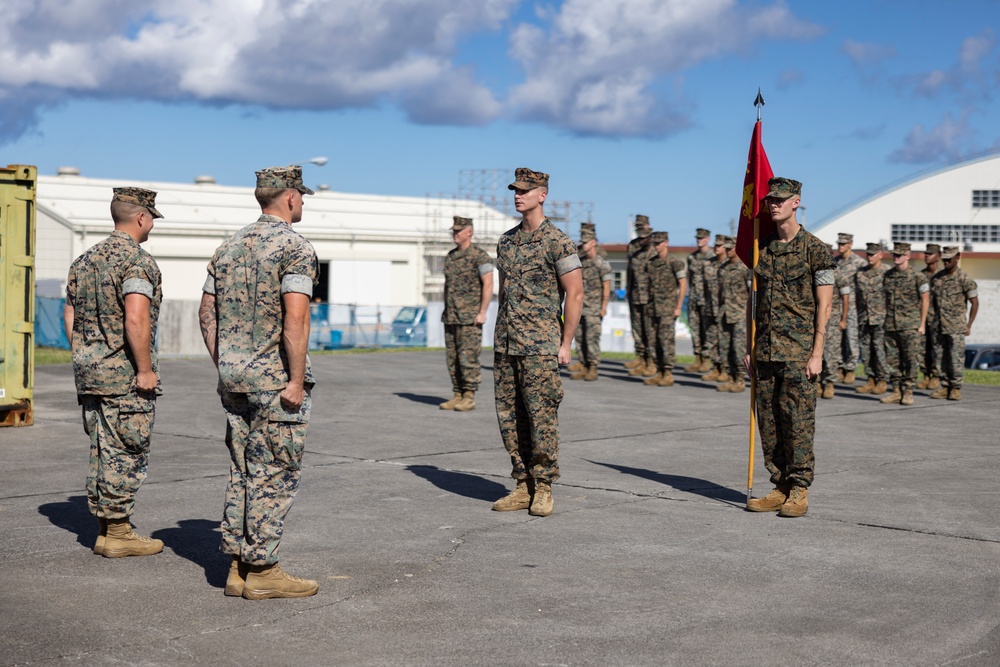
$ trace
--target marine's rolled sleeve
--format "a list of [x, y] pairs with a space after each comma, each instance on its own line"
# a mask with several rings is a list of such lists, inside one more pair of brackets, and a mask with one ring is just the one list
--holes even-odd
[[490, 273], [494, 270], [494, 265], [490, 262], [482, 264], [478, 267], [478, 272], [480, 276], [484, 276]]
[[835, 273], [834, 269], [821, 269], [823, 270], [816, 271], [814, 275], [814, 285], [817, 286], [835, 285]]
[[208, 275], [204, 284], [202, 288], [203, 293], [214, 295], [216, 294], [216, 290], [215, 279], [213, 275]]
[[574, 252], [572, 255], [561, 258], [556, 261], [555, 264], [557, 275], [562, 276], [574, 270], [582, 268], [582, 265], [579, 256]]
[[313, 293], [313, 279], [309, 276], [297, 274], [286, 274], [281, 281], [281, 294], [292, 293], [301, 293], [311, 297]]
[[122, 295], [135, 294], [141, 294], [152, 300], [154, 292], [153, 285], [147, 280], [140, 278], [132, 278], [125, 280], [122, 284]]

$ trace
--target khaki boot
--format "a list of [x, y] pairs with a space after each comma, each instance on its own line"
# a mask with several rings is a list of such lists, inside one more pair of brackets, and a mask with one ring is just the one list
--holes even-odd
[[93, 553], [97, 555], [103, 555], [107, 531], [107, 519], [99, 517], [99, 533], [96, 539], [93, 549]]
[[720, 376], [720, 372], [718, 368], [712, 367], [709, 372], [701, 376], [702, 381], [717, 381]]
[[753, 512], [771, 512], [779, 510], [788, 498], [788, 488], [783, 485], [778, 485], [768, 494], [760, 498], [751, 498], [746, 505], [747, 510]]
[[701, 364], [700, 369], [701, 372], [711, 371], [715, 365], [710, 358], [704, 357]]
[[720, 384], [716, 387], [717, 392], [729, 392], [730, 386], [734, 383], [730, 382]]
[[529, 510], [529, 514], [533, 516], [548, 516], [552, 514], [553, 508], [553, 501], [550, 483], [539, 480], [535, 482], [535, 490]]
[[454, 410], [461, 412], [470, 411], [476, 409], [476, 404], [474, 400], [474, 392], [470, 391], [465, 391], [462, 395], [460, 402], [455, 405]]
[[845, 374], [845, 373], [844, 369], [838, 369], [838, 373], [837, 382], [840, 383], [844, 382]]
[[318, 592], [318, 585], [316, 581], [296, 577], [283, 571], [278, 563], [267, 565], [249, 565], [242, 597], [251, 600], [257, 600], [279, 598], [295, 598], [312, 596]]
[[961, 392], [961, 387], [954, 387], [949, 389], [948, 397], [947, 395], [948, 400], [958, 401], [962, 399]]
[[930, 381], [930, 376], [925, 375], [923, 379], [916, 383], [915, 388], [923, 390], [928, 389], [928, 385]]
[[821, 398], [826, 399], [833, 399], [835, 395], [834, 383], [830, 382], [826, 383], [823, 383], [822, 387]]
[[598, 381], [598, 367], [599, 366], [596, 365], [588, 367], [586, 375], [583, 379], [586, 381]]
[[787, 502], [781, 505], [779, 512], [779, 516], [784, 517], [801, 517], [808, 511], [808, 491], [806, 487], [796, 486], [791, 489]]
[[646, 377], [651, 377], [656, 375], [659, 371], [656, 361], [652, 358], [648, 358], [644, 369], [643, 376]]
[[454, 410], [455, 406], [460, 402], [462, 398], [462, 394], [459, 392], [455, 392], [452, 399], [440, 404], [439, 408], [443, 410]]
[[931, 377], [928, 381], [926, 389], [933, 390], [937, 389], [941, 387], [941, 383], [939, 377]]
[[668, 387], [673, 385], [675, 381], [672, 371], [666, 370], [662, 372], [661, 376], [657, 382], [657, 385], [663, 387]]
[[646, 378], [643, 383], [648, 386], [656, 386], [662, 377], [662, 372], [657, 372], [654, 376]]
[[233, 556], [224, 591], [224, 595], [229, 596], [238, 597], [242, 596], [245, 588], [245, 582], [248, 571], [249, 565], [241, 562], [239, 556]]
[[724, 384], [731, 382], [732, 380], [728, 374], [728, 372], [720, 372], [720, 373], [715, 381]]
[[644, 375], [646, 368], [646, 361], [644, 358], [640, 360], [639, 359], [640, 363], [631, 368], [628, 372], [628, 376], [635, 377], [639, 377]]
[[897, 388], [894, 388], [892, 393], [882, 397], [880, 400], [881, 403], [888, 404], [899, 403], [902, 397], [901, 391]]
[[913, 405], [914, 400], [913, 395], [912, 389], [903, 389], [901, 397], [900, 404], [906, 406]]
[[844, 373], [843, 383], [851, 385], [855, 382], [856, 378], [855, 372], [853, 370], [849, 370]]
[[735, 380], [728, 385], [728, 392], [733, 393], [741, 393], [745, 391], [745, 380], [742, 378], [740, 378]]
[[929, 395], [929, 398], [934, 399], [945, 399], [949, 398], [949, 389], [946, 387], [942, 387]]
[[702, 363], [702, 359], [700, 355], [695, 355], [695, 361], [689, 365], [685, 366], [683, 370], [686, 372], [697, 372], [700, 368]]
[[576, 361], [571, 364], [567, 367], [567, 370], [572, 373], [580, 372], [586, 368], [580, 361]]
[[531, 491], [527, 480], [519, 480], [514, 490], [506, 496], [496, 501], [492, 506], [493, 511], [514, 511], [528, 509], [531, 504]]
[[866, 383], [860, 387], [856, 387], [856, 392], [863, 394], [868, 394], [872, 393], [875, 388], [875, 383], [873, 378], [869, 376]]
[[102, 556], [109, 558], [115, 558], [131, 556], [144, 556], [158, 554], [163, 550], [163, 541], [138, 535], [133, 531], [128, 518], [121, 519], [107, 519], [107, 531]]
[[874, 396], [880, 396], [887, 392], [887, 385], [885, 381], [880, 381], [876, 383], [876, 384], [874, 389], [869, 393]]
[[636, 358], [632, 360], [624, 363], [623, 367], [630, 370], [635, 368], [644, 362], [642, 358]]
[[581, 369], [575, 372], [570, 375], [570, 380], [585, 380], [587, 375], [587, 369]]

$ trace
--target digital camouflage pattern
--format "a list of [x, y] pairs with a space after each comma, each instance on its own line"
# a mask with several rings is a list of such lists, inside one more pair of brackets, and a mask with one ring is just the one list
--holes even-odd
[[[712, 248], [708, 247], [693, 251], [688, 257], [688, 275], [689, 281], [688, 308], [688, 324], [691, 334], [694, 354], [698, 356], [704, 356], [705, 327], [707, 323], [703, 316], [706, 306], [706, 299], [704, 277], [704, 264], [715, 256]], [[704, 236], [698, 238], [708, 237], [708, 230], [698, 230], [706, 232]]]
[[839, 325], [842, 314], [843, 298], [849, 288], [846, 284], [842, 275], [835, 272], [834, 292], [832, 299], [831, 315], [828, 320], [823, 352], [823, 364], [820, 379], [822, 384], [836, 383], [838, 378], [837, 369], [840, 369], [843, 356], [844, 332], [840, 330]]
[[684, 261], [668, 254], [665, 260], [656, 255], [648, 262], [647, 271], [653, 318], [653, 340], [655, 344], [654, 354], [658, 371], [672, 371], [675, 365], [676, 343], [676, 320], [675, 313], [680, 292], [680, 280], [687, 280], [687, 270]]
[[447, 366], [452, 385], [452, 389], [454, 393], [478, 392], [481, 382], [481, 371], [480, 356], [482, 349], [482, 325], [473, 324], [469, 325], [445, 324], [444, 328]]
[[81, 395], [79, 399], [82, 406], [83, 427], [90, 438], [90, 454], [86, 487], [88, 508], [91, 514], [104, 519], [128, 518], [132, 515], [136, 493], [146, 478], [151, 435], [155, 417], [155, 401], [153, 397], [133, 393], [121, 396]]
[[854, 371], [859, 357], [859, 332], [857, 306], [855, 298], [857, 273], [863, 268], [868, 266], [867, 261], [853, 252], [848, 258], [838, 256], [835, 261], [835, 269], [841, 278], [842, 283], [839, 289], [846, 290], [849, 298], [849, 306], [846, 332], [841, 332], [841, 358], [839, 367], [846, 371]]
[[903, 329], [899, 330], [886, 330], [885, 334], [886, 354], [886, 362], [890, 379], [894, 387], [901, 390], [912, 390], [916, 382], [920, 357], [923, 350], [923, 337], [914, 329]]
[[720, 313], [717, 323], [719, 340], [719, 361], [723, 370], [733, 380], [744, 377], [743, 359], [746, 352], [746, 308], [751, 286], [752, 274], [749, 268], [738, 258], [727, 259], [720, 267], [718, 272]]
[[[204, 291], [216, 296], [219, 373], [222, 386], [229, 392], [258, 392], [284, 389], [289, 377], [288, 362], [282, 339], [283, 308], [282, 295], [288, 291], [310, 295], [318, 279], [318, 259], [312, 245], [279, 217], [262, 214], [258, 221], [241, 229], [217, 249], [208, 267], [208, 277]], [[306, 383], [314, 382], [309, 359], [306, 355]]]
[[722, 262], [713, 252], [713, 257], [703, 265], [704, 302], [701, 315], [701, 327], [703, 332], [701, 357], [710, 359], [716, 366], [721, 363], [719, 355], [719, 334], [718, 315], [721, 310], [718, 273]]
[[881, 264], [876, 268], [867, 266], [857, 272], [855, 278], [856, 288], [855, 292], [859, 325], [859, 349], [861, 361], [864, 366], [866, 374], [877, 382], [888, 382], [889, 376], [886, 356], [885, 333], [884, 323], [886, 314], [884, 283], [884, 278], [889, 269], [887, 265]]
[[155, 200], [157, 192], [142, 188], [136, 187], [119, 187], [113, 189], [113, 197], [112, 201], [119, 201], [146, 208], [154, 218], [163, 218], [162, 214], [155, 208]]
[[940, 361], [940, 376], [943, 384], [949, 388], [962, 388], [964, 376], [965, 337], [968, 319], [968, 301], [978, 297], [978, 285], [962, 268], [957, 268], [953, 273], [943, 270], [937, 273], [931, 281], [931, 289], [934, 312], [935, 310], [941, 348]]
[[560, 275], [579, 269], [581, 265], [576, 247], [567, 235], [553, 226], [547, 217], [533, 233], [524, 232], [520, 224], [504, 233], [497, 242], [497, 264], [503, 280], [503, 289], [499, 300], [493, 349], [514, 356], [557, 355], [561, 339], [562, 326], [561, 317], [562, 294], [559, 282]]
[[223, 520], [221, 552], [239, 557], [242, 562], [257, 565], [277, 563], [285, 519], [299, 485], [302, 459], [311, 409], [310, 391], [308, 385], [299, 411], [288, 412], [280, 402], [280, 390], [243, 393], [224, 392], [221, 399], [227, 415], [226, 441], [231, 454], [230, 477], [227, 487]]
[[515, 181], [507, 186], [509, 190], [513, 190], [518, 189], [526, 191], [541, 187], [548, 187], [549, 178], [549, 174], [534, 171], [528, 168], [521, 167], [515, 170]]
[[888, 367], [886, 356], [886, 348], [884, 324], [875, 325], [859, 324], [859, 339], [861, 362], [865, 369], [866, 374], [876, 382], [887, 382], [889, 378]]
[[597, 366], [600, 361], [600, 343], [602, 328], [601, 308], [603, 301], [603, 285], [612, 279], [612, 269], [609, 262], [603, 256], [597, 255], [593, 259], [581, 258], [583, 285], [584, 291], [582, 312], [575, 338], [581, 362], [584, 366]]
[[906, 330], [916, 331], [919, 327], [921, 322], [921, 296], [929, 291], [928, 279], [922, 274], [909, 267], [905, 271], [894, 266], [886, 272], [884, 279], [884, 288], [886, 300], [886, 309], [885, 328], [887, 332]]
[[755, 361], [793, 361], [805, 363], [810, 355], [814, 339], [816, 302], [814, 287], [822, 285], [833, 285], [835, 281], [833, 261], [828, 246], [801, 227], [796, 235], [787, 243], [780, 241], [775, 233], [762, 240], [759, 261], [756, 268], [757, 294], [757, 327], [755, 341]]
[[483, 276], [492, 273], [494, 267], [490, 256], [480, 248], [473, 244], [464, 250], [454, 248], [446, 255], [444, 265], [445, 284], [444, 293], [444, 311], [441, 318], [444, 324], [467, 325], [473, 324], [480, 310], [482, 299], [482, 286]]
[[759, 361], [755, 364], [757, 415], [765, 466], [771, 474], [770, 479], [776, 486], [784, 484], [809, 488], [813, 480], [815, 464], [814, 451], [815, 419], [817, 392], [817, 383], [807, 377], [805, 361], [777, 362]]
[[128, 394], [134, 390], [137, 368], [133, 352], [127, 342], [125, 330], [125, 294], [142, 293], [150, 299], [150, 352], [153, 372], [159, 377], [155, 343], [159, 310], [162, 300], [161, 273], [155, 261], [130, 235], [116, 229], [111, 235], [88, 250], [72, 263], [67, 279], [66, 298], [75, 311], [71, 342], [75, 381], [78, 394], [113, 396]]
[[[938, 317], [933, 301], [933, 294], [932, 301], [928, 310], [924, 339], [924, 351], [921, 357], [920, 370], [928, 377], [939, 377], [941, 373], [941, 366], [943, 353], [941, 335]], [[921, 273], [927, 277], [928, 283], [932, 284], [933, 277], [941, 268], [926, 266], [921, 269]], [[927, 252], [940, 253], [940, 247], [935, 244], [927, 244]]]
[[256, 187], [262, 188], [293, 189], [297, 190], [303, 194], [314, 195], [314, 191], [304, 186], [302, 179], [302, 168], [298, 165], [292, 165], [281, 167], [270, 167], [256, 172]]
[[647, 242], [643, 242], [644, 237], [631, 240], [627, 247], [628, 259], [627, 266], [626, 295], [629, 306], [630, 321], [635, 351], [637, 358], [652, 358], [655, 341], [655, 330], [653, 322], [652, 307], [649, 303], [647, 264], [655, 253]]
[[558, 453], [559, 448], [558, 409], [564, 395], [556, 355], [513, 356], [497, 351], [494, 356], [494, 378], [498, 423], [505, 448], [511, 458], [512, 468], [511, 476], [518, 481], [529, 479], [552, 482], [559, 478]]

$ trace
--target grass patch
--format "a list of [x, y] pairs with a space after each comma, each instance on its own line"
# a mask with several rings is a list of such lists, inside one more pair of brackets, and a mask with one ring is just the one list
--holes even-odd
[[35, 365], [67, 364], [72, 362], [71, 351], [59, 348], [43, 347], [35, 347]]

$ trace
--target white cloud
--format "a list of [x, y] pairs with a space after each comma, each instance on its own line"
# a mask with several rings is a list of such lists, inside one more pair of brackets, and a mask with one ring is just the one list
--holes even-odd
[[903, 146], [889, 155], [890, 162], [918, 164], [932, 163], [960, 159], [963, 155], [963, 149], [973, 133], [966, 118], [953, 119], [951, 114], [947, 112], [936, 126], [926, 129], [920, 124], [913, 127], [905, 139]]

